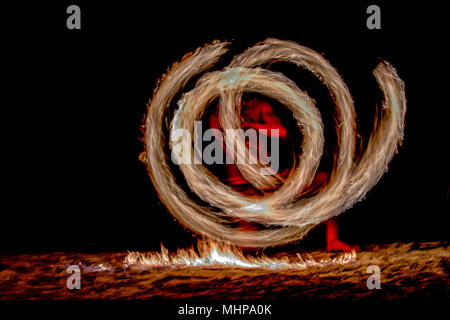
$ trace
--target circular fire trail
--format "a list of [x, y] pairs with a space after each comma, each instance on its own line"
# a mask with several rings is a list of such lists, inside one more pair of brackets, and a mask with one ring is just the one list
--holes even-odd
[[[314, 226], [341, 213], [358, 201], [379, 181], [402, 140], [406, 107], [404, 84], [390, 63], [383, 61], [375, 68], [374, 75], [384, 96], [382, 115], [377, 121], [363, 154], [355, 154], [356, 118], [353, 100], [347, 86], [334, 67], [317, 52], [293, 42], [269, 38], [234, 57], [228, 66], [220, 71], [207, 72], [227, 51], [227, 43], [218, 41], [200, 48], [184, 57], [181, 62], [175, 64], [161, 80], [149, 104], [145, 124], [145, 148], [144, 158], [150, 176], [160, 198], [167, 208], [183, 225], [205, 236], [240, 246], [266, 247], [286, 243], [300, 239]], [[180, 163], [179, 167], [189, 187], [203, 202], [192, 199], [177, 181], [169, 162], [171, 158], [167, 151], [178, 141], [172, 133], [178, 129], [186, 129], [194, 136], [194, 121], [201, 119], [207, 106], [216, 98], [220, 99], [220, 123], [222, 128], [239, 129], [241, 125], [240, 116], [240, 101], [244, 92], [258, 93], [277, 100], [291, 110], [304, 137], [301, 154], [291, 173], [275, 191], [259, 198], [244, 195], [224, 184], [203, 165]], [[282, 74], [261, 68], [265, 64], [280, 61], [288, 62], [308, 70], [328, 88], [336, 104], [336, 126], [339, 148], [336, 152], [329, 183], [318, 193], [311, 197], [304, 197], [304, 192], [314, 179], [323, 151], [324, 141], [323, 126], [320, 114], [311, 98], [293, 82]], [[280, 181], [276, 174], [261, 175], [260, 170], [266, 164], [258, 162], [254, 164], [238, 164], [239, 169], [244, 177], [259, 190], [270, 189]], [[267, 226], [265, 230], [241, 230], [229, 224], [230, 218], [241, 219]], [[199, 76], [194, 89], [181, 95], [175, 115], [171, 116], [170, 107], [172, 100], [183, 91], [188, 81]], [[245, 153], [247, 148], [243, 135], [237, 137], [237, 153]], [[186, 143], [192, 157], [196, 154], [196, 145], [191, 137]], [[186, 155], [174, 153], [175, 157], [181, 158]], [[168, 138], [163, 130], [170, 130]]]

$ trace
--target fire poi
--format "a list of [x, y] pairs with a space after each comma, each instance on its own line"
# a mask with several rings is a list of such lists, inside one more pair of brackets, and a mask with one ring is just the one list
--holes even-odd
[[[145, 151], [142, 156], [159, 197], [174, 217], [191, 230], [209, 238], [240, 246], [253, 247], [266, 247], [292, 242], [305, 236], [310, 229], [350, 208], [358, 201], [379, 181], [402, 140], [406, 107], [404, 84], [392, 65], [382, 60], [373, 72], [384, 97], [381, 119], [377, 119], [366, 148], [360, 154], [355, 152], [356, 130], [356, 115], [352, 97], [347, 86], [335, 68], [319, 53], [293, 42], [274, 39], [268, 39], [239, 54], [222, 70], [208, 72], [227, 51], [228, 42], [214, 42], [198, 49], [173, 65], [160, 81], [148, 106], [148, 113], [145, 119]], [[291, 111], [303, 136], [302, 152], [288, 176], [282, 179], [268, 160], [264, 161], [252, 152], [241, 129], [240, 107], [243, 93], [258, 93], [278, 101]], [[336, 127], [339, 146], [335, 151], [333, 168], [327, 185], [313, 196], [304, 197], [305, 191], [313, 181], [323, 152], [324, 137], [322, 120], [313, 100], [292, 81], [281, 73], [261, 68], [267, 63], [285, 61], [310, 71], [329, 89], [336, 106]], [[196, 121], [200, 120], [206, 109], [216, 97], [220, 100], [220, 124], [223, 130], [223, 140], [227, 142], [231, 131], [235, 133], [233, 137], [236, 147], [231, 159], [236, 163], [242, 175], [258, 190], [276, 190], [257, 198], [240, 193], [222, 182], [202, 164], [203, 151], [196, 141], [198, 135]], [[170, 107], [175, 97], [183, 91], [189, 80], [198, 77], [194, 88], [182, 94], [176, 111], [172, 114]], [[264, 226], [257, 230], [243, 230], [230, 223], [234, 218]], [[190, 190], [184, 189], [178, 182], [172, 170], [170, 160], [178, 165]], [[191, 199], [190, 191], [199, 199]], [[250, 161], [239, 161], [247, 157]]]

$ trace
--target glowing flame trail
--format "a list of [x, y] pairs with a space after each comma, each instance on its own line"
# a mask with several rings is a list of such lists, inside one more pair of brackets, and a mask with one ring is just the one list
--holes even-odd
[[[403, 137], [404, 120], [406, 109], [406, 101], [403, 82], [389, 63], [381, 62], [373, 72], [384, 96], [383, 114], [372, 134], [364, 153], [355, 158], [355, 112], [352, 98], [345, 83], [331, 64], [315, 51], [292, 42], [275, 39], [267, 39], [236, 56], [225, 70], [206, 73], [198, 80], [194, 89], [184, 94], [178, 103], [179, 107], [173, 119], [168, 119], [170, 103], [177, 93], [181, 92], [189, 80], [212, 67], [226, 51], [227, 43], [217, 42], [207, 45], [184, 57], [181, 62], [174, 64], [155, 89], [145, 121], [145, 137], [146, 152], [143, 157], [147, 165], [149, 174], [162, 201], [176, 218], [187, 227], [205, 236], [236, 245], [262, 247], [277, 245], [300, 239], [314, 226], [339, 214], [361, 199], [381, 178]], [[163, 134], [165, 121], [170, 120], [170, 130], [187, 129], [194, 138], [194, 121], [201, 119], [204, 110], [214, 98], [220, 97], [220, 121], [223, 128], [240, 129], [239, 104], [243, 92], [256, 92], [278, 100], [289, 108], [298, 122], [304, 137], [301, 155], [298, 164], [283, 185], [273, 193], [261, 198], [248, 197], [233, 190], [220, 181], [201, 164], [180, 164], [180, 168], [190, 188], [201, 199], [211, 205], [202, 205], [191, 199], [177, 182], [169, 164], [170, 158], [165, 151], [170, 145]], [[330, 181], [318, 194], [309, 198], [302, 198], [302, 193], [314, 178], [322, 153], [324, 143], [322, 122], [319, 113], [311, 99], [290, 80], [280, 73], [257, 67], [273, 61], [286, 61], [307, 69], [320, 79], [330, 90], [337, 107], [337, 127], [339, 146], [335, 159]], [[263, 176], [258, 173], [262, 163], [239, 165], [239, 169], [249, 182], [260, 190], [275, 184], [275, 176]], [[228, 217], [234, 217], [268, 226], [265, 230], [239, 230], [226, 223]], [[245, 144], [242, 136], [238, 141], [238, 152], [244, 152]], [[193, 158], [192, 139], [186, 142]]]

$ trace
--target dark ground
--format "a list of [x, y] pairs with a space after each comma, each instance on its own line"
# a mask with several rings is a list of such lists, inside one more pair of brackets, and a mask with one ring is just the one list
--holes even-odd
[[[43, 254], [6, 255], [0, 257], [0, 296], [2, 300], [27, 299], [143, 299], [170, 300], [195, 298], [201, 300], [227, 300], [258, 299], [274, 301], [287, 299], [297, 301], [308, 299], [367, 300], [386, 300], [407, 298], [448, 299], [450, 282], [449, 276], [450, 264], [450, 251], [447, 243], [437, 242], [420, 243], [419, 242], [364, 246], [358, 254], [355, 261], [342, 265], [281, 270], [236, 268], [235, 267], [159, 268], [124, 267], [124, 262], [127, 252], [89, 254], [77, 253], [66, 254], [62, 252]], [[68, 275], [65, 268], [72, 264], [79, 264], [81, 268], [81, 290], [70, 290], [65, 286]], [[367, 278], [372, 274], [366, 273], [368, 265], [378, 265], [381, 270], [381, 289], [369, 290], [366, 285]], [[310, 253], [315, 261], [332, 258], [340, 254], [315, 251]]]

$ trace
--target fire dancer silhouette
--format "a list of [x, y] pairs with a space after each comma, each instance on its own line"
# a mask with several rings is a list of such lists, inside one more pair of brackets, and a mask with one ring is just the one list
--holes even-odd
[[[258, 98], [249, 98], [243, 97], [241, 104], [241, 126], [244, 130], [252, 128], [256, 130], [263, 129], [267, 129], [267, 137], [271, 137], [271, 129], [278, 129], [278, 136], [280, 142], [284, 142], [280, 147], [280, 154], [283, 154], [283, 146], [286, 147], [289, 143], [290, 138], [287, 130], [269, 102], [263, 100]], [[244, 178], [237, 165], [233, 164], [225, 164], [225, 182], [235, 190], [249, 196], [259, 197], [264, 195], [261, 191], [257, 189]], [[340, 240], [338, 233], [339, 228], [337, 218], [332, 218], [326, 222], [326, 241], [327, 251], [346, 251], [359, 250], [359, 246], [352, 246]], [[318, 190], [328, 182], [329, 174], [323, 171], [319, 171], [307, 191]], [[217, 104], [208, 117], [209, 128], [221, 130], [219, 119], [219, 108], [221, 107]], [[238, 228], [241, 230], [258, 230], [258, 226], [253, 223], [240, 219]], [[291, 167], [281, 166], [278, 175], [283, 178], [286, 178], [290, 171]], [[268, 147], [262, 145], [258, 141], [257, 150]], [[226, 152], [225, 145], [223, 145], [224, 151]]]

